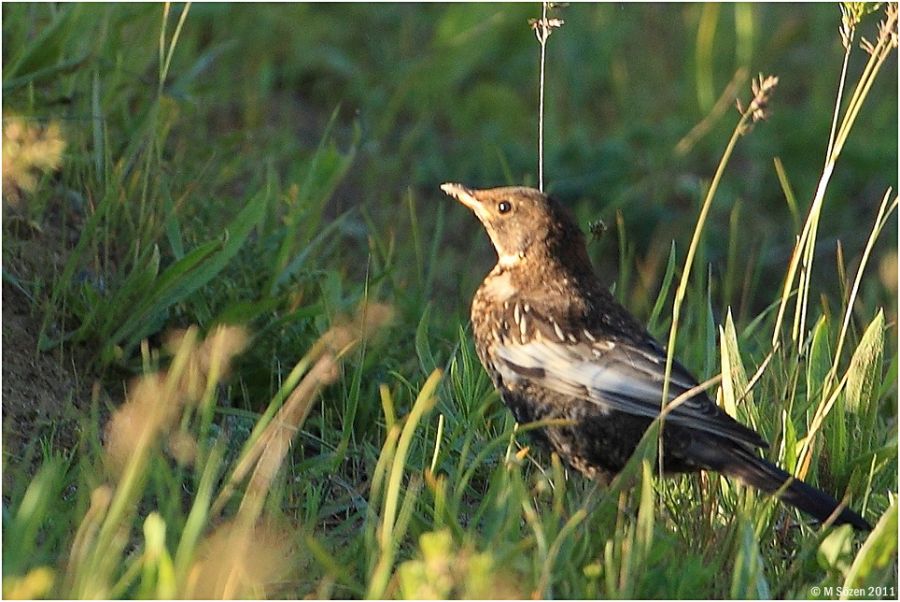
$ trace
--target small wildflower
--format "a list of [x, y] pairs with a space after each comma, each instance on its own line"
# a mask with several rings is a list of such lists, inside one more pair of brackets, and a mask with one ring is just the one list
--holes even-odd
[[751, 82], [751, 87], [754, 97], [747, 109], [750, 113], [754, 122], [756, 122], [767, 118], [767, 113], [766, 111], [772, 91], [778, 83], [778, 76], [766, 76], [765, 79], [761, 73], [759, 77]]

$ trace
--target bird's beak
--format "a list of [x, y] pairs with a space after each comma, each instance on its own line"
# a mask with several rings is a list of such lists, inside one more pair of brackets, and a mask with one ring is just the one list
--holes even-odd
[[460, 184], [454, 183], [445, 183], [441, 185], [441, 190], [450, 196], [456, 199], [478, 215], [480, 207], [480, 202], [476, 197], [474, 191]]

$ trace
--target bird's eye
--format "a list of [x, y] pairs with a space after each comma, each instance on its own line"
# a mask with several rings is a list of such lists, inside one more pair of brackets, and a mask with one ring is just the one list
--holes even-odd
[[497, 206], [499, 213], [503, 214], [508, 213], [512, 208], [512, 204], [508, 201], [505, 200], [500, 202]]

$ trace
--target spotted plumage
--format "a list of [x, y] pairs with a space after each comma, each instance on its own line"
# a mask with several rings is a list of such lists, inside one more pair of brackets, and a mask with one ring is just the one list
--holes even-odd
[[[520, 424], [545, 419], [563, 419], [560, 424], [535, 430], [537, 439], [552, 449], [570, 466], [592, 479], [607, 481], [622, 469], [661, 407], [666, 359], [665, 351], [630, 313], [618, 303], [593, 273], [583, 235], [564, 206], [534, 189], [519, 187], [473, 190], [457, 184], [444, 184], [441, 189], [471, 209], [483, 224], [498, 254], [498, 261], [475, 294], [470, 311], [477, 353], [503, 400]], [[823, 521], [829, 518], [839, 505], [832, 497], [796, 479], [781, 490], [790, 475], [757, 455], [755, 450], [768, 445], [755, 431], [737, 422], [713, 403], [704, 392], [689, 397], [668, 414], [663, 432], [663, 467], [669, 474], [710, 469], [735, 477], [770, 494], [780, 491], [780, 498]], [[669, 379], [668, 398], [669, 402], [697, 386], [697, 380], [676, 360]], [[835, 523], [848, 523], [861, 530], [870, 528], [867, 522], [850, 509], [842, 508], [835, 518]]]

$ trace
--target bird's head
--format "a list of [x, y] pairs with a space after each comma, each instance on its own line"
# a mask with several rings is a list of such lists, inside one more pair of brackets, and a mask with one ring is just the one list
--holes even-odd
[[518, 265], [528, 258], [540, 256], [558, 259], [567, 263], [572, 260], [589, 264], [585, 247], [584, 237], [569, 213], [559, 202], [532, 188], [524, 187], [505, 187], [477, 190], [453, 183], [445, 183], [440, 187], [443, 191], [470, 209], [483, 224], [498, 255], [499, 263], [504, 266]]

